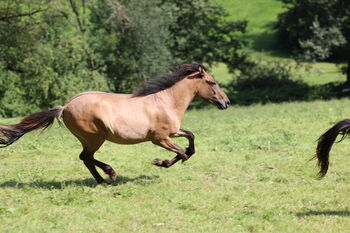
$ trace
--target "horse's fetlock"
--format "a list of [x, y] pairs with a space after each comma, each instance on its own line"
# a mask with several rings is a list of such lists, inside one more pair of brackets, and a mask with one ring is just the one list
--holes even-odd
[[185, 161], [188, 160], [189, 156], [186, 154], [182, 154], [181, 157], [183, 163]]

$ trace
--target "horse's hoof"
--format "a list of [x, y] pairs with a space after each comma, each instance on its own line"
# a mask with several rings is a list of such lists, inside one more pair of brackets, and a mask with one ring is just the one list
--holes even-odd
[[162, 160], [158, 158], [157, 158], [153, 160], [152, 163], [153, 165], [160, 166], [162, 164]]
[[114, 181], [118, 180], [117, 179], [117, 175], [115, 173], [112, 175], [110, 175], [110, 179]]
[[116, 172], [114, 171], [112, 167], [108, 166], [110, 167], [106, 167], [108, 168], [104, 170], [105, 174], [109, 176], [111, 180], [115, 181], [117, 178]]
[[162, 160], [158, 158], [157, 158], [153, 160], [152, 163], [152, 164], [157, 166], [162, 167], [168, 168], [169, 166], [168, 161], [166, 160]]
[[117, 177], [116, 173], [113, 169], [111, 172], [110, 170], [107, 174], [110, 178], [111, 180], [116, 181]]

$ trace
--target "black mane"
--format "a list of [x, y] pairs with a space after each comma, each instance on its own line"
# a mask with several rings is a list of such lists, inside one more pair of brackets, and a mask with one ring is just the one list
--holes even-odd
[[138, 91], [133, 94], [134, 97], [146, 96], [166, 89], [169, 88], [189, 75], [200, 70], [198, 69], [201, 68], [205, 70], [206, 72], [206, 68], [203, 65], [199, 64], [182, 64], [182, 65], [175, 67], [170, 68], [171, 74], [164, 76], [156, 76], [148, 79], [145, 83], [143, 87]]

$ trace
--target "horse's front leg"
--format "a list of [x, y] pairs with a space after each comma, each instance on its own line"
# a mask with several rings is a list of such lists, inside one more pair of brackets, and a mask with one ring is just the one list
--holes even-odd
[[177, 153], [177, 154], [173, 159], [169, 160], [164, 160], [158, 159], [158, 158], [152, 161], [152, 164], [157, 166], [169, 168], [170, 167], [174, 164], [180, 160], [185, 161], [189, 158], [184, 149], [177, 145], [170, 137], [167, 137], [158, 141], [153, 141], [153, 143], [162, 147], [170, 151]]
[[189, 141], [189, 145], [186, 149], [185, 154], [189, 156], [187, 157], [191, 157], [195, 152], [194, 138], [195, 138], [193, 133], [189, 131], [182, 129], [181, 128], [178, 132], [170, 136], [173, 137], [186, 137]]

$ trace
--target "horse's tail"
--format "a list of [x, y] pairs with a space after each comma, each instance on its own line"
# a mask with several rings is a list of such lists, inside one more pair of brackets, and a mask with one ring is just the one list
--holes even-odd
[[48, 110], [32, 114], [25, 117], [17, 124], [9, 125], [0, 125], [0, 148], [2, 148], [10, 145], [16, 141], [25, 134], [33, 130], [41, 129], [45, 129], [52, 125], [55, 118], [59, 118], [63, 111], [63, 106], [58, 106]]
[[316, 156], [315, 156], [318, 160], [318, 165], [320, 168], [319, 174], [319, 178], [321, 178], [325, 176], [327, 172], [329, 164], [329, 153], [336, 139], [336, 138], [339, 134], [343, 136], [342, 137], [339, 141], [339, 142], [343, 140], [346, 136], [350, 134], [350, 119], [345, 119], [337, 123], [322, 135], [320, 137], [318, 140], [318, 144], [316, 150]]

